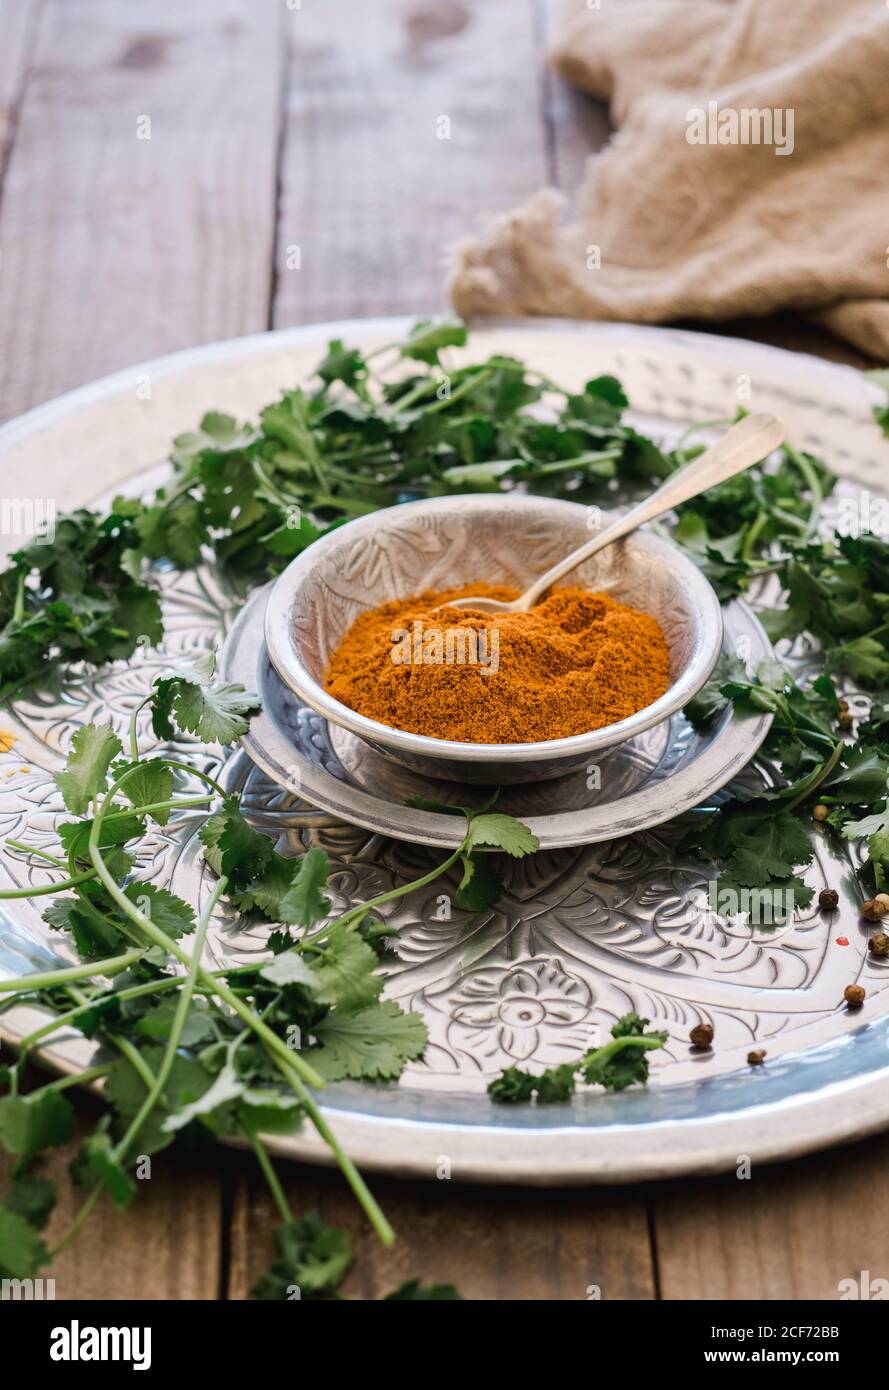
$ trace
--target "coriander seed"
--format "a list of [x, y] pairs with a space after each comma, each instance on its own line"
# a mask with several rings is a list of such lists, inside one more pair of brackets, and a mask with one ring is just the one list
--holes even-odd
[[868, 946], [872, 954], [876, 956], [881, 957], [889, 955], [889, 937], [886, 933], [880, 932], [869, 938]]
[[863, 1005], [865, 998], [865, 991], [862, 986], [855, 984], [851, 984], [845, 988], [843, 997], [849, 1008], [855, 1009], [859, 1008]]
[[818, 900], [820, 909], [827, 911], [833, 911], [838, 907], [839, 897], [837, 890], [829, 888], [821, 889]]
[[763, 1064], [767, 1054], [766, 1050], [762, 1049], [757, 1049], [748, 1053], [747, 1060], [748, 1064], [752, 1066], [759, 1066]]
[[693, 1047], [701, 1051], [710, 1049], [714, 1038], [714, 1029], [712, 1025], [708, 1023], [701, 1023], [692, 1028], [689, 1035]]
[[829, 809], [824, 803], [819, 803], [814, 806], [812, 813], [813, 819], [818, 822], [822, 822], [826, 820], [829, 814]]

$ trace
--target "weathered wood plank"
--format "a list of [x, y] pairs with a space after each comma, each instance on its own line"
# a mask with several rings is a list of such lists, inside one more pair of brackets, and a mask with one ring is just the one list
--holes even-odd
[[[218, 1175], [206, 1160], [192, 1162], [161, 1153], [152, 1159], [152, 1177], [139, 1183], [138, 1196], [130, 1208], [119, 1212], [107, 1198], [98, 1203], [75, 1241], [41, 1275], [55, 1279], [55, 1296], [60, 1299], [92, 1300], [97, 1299], [214, 1299], [218, 1296], [221, 1257], [220, 1192]], [[57, 1182], [60, 1200], [44, 1238], [50, 1250], [62, 1238], [85, 1200], [87, 1192], [73, 1185], [67, 1171], [78, 1144], [74, 1142], [60, 1149], [50, 1150], [37, 1171]], [[0, 1195], [5, 1191], [12, 1175], [13, 1161], [0, 1150]], [[84, 1115], [95, 1108], [81, 1098], [78, 1102], [80, 1136], [87, 1131]]]
[[741, 1300], [745, 1299], [836, 1300], [840, 1295], [840, 1280], [861, 1281], [863, 1270], [889, 1281], [889, 1216], [875, 1195], [875, 1184], [889, 1156], [889, 1136], [882, 1137], [784, 1165], [757, 1166], [754, 1158], [750, 1180], [729, 1178], [664, 1187], [655, 1197], [654, 1224], [661, 1291], [665, 1299]]
[[37, 31], [43, 0], [8, 0], [7, 4], [0, 7], [0, 192], [11, 149]]
[[247, 0], [156, 0], [148, 9], [111, 0], [46, 0], [0, 207], [0, 413], [7, 416], [101, 373], [179, 347], [266, 327], [273, 232], [282, 4], [252, 4]]
[[288, 111], [281, 172], [281, 208], [277, 252], [276, 326], [344, 316], [441, 310], [445, 305], [443, 247], [476, 229], [482, 216], [507, 212], [546, 182], [546, 151], [541, 113], [538, 39], [532, 0], [416, 0], [411, 4], [367, 4], [365, 0], [337, 0], [337, 4], [308, 4], [287, 13], [290, 45]]
[[[318, 1208], [325, 1221], [348, 1229], [358, 1258], [343, 1290], [353, 1299], [378, 1300], [406, 1280], [418, 1276], [426, 1283], [453, 1283], [468, 1300], [585, 1300], [598, 1295], [603, 1299], [653, 1299], [655, 1292], [645, 1207], [638, 1192], [614, 1190], [550, 1193], [514, 1189], [458, 1187], [450, 1183], [399, 1183], [372, 1177], [371, 1187], [398, 1234], [396, 1247], [385, 1251], [365, 1222], [341, 1178], [327, 1171], [315, 1172], [287, 1165], [283, 1170], [286, 1191], [296, 1213]], [[229, 1298], [242, 1299], [273, 1258], [271, 1232], [278, 1218], [259, 1179], [248, 1175], [238, 1184], [232, 1216]]]
[[2, 194], [2, 181], [11, 147], [43, 4], [43, 0], [7, 0], [0, 8], [0, 194]]

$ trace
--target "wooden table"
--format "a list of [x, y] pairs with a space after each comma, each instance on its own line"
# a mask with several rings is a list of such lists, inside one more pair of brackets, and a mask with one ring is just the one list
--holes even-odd
[[[0, 414], [5, 418], [115, 368], [196, 343], [316, 320], [387, 313], [429, 313], [444, 308], [442, 246], [473, 228], [479, 217], [509, 209], [546, 182], [574, 189], [587, 153], [608, 136], [606, 112], [546, 74], [541, 55], [550, 18], [546, 0], [193, 0], [152, 0], [134, 7], [113, 0], [4, 0], [0, 16]], [[295, 1210], [313, 1208], [353, 1231], [359, 1258], [347, 1291], [374, 1299], [411, 1275], [455, 1282], [468, 1298], [537, 1299], [639, 1299], [836, 1298], [839, 1279], [889, 1275], [889, 1213], [874, 1192], [889, 1147], [889, 1136], [785, 1165], [753, 1168], [751, 1178], [551, 1192], [387, 1180], [373, 1184], [401, 1238], [393, 1252], [384, 1252], [366, 1230], [338, 1175], [318, 1170], [284, 1169]], [[248, 1158], [217, 1151], [189, 1162], [161, 1154], [135, 1205], [122, 1216], [103, 1204], [53, 1271], [59, 1298], [242, 1298], [271, 1257], [272, 1206]], [[729, 328], [847, 356], [792, 322]], [[64, 1152], [49, 1164], [67, 1186]], [[69, 1220], [74, 1203], [69, 1189], [57, 1227]], [[450, 139], [438, 139], [443, 115], [450, 119]]]

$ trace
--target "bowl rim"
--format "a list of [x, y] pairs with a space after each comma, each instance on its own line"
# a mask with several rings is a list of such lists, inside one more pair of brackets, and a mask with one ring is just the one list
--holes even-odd
[[401, 516], [453, 508], [455, 500], [486, 512], [530, 506], [574, 516], [588, 512], [588, 507], [572, 501], [529, 494], [465, 493], [401, 503], [349, 521], [324, 535], [293, 559], [273, 584], [265, 614], [264, 634], [269, 657], [278, 675], [293, 692], [325, 718], [366, 740], [404, 753], [469, 762], [493, 759], [539, 761], [606, 749], [629, 740], [676, 713], [701, 689], [716, 665], [723, 642], [724, 630], [722, 609], [714, 589], [695, 563], [675, 544], [642, 527], [621, 542], [630, 546], [642, 546], [673, 568], [682, 570], [689, 578], [701, 619], [699, 627], [706, 637], [695, 660], [656, 701], [624, 719], [592, 731], [552, 740], [518, 743], [469, 743], [416, 734], [368, 718], [333, 698], [308, 672], [299, 656], [289, 620], [292, 603], [303, 582], [325, 552], [345, 538], [375, 531], [389, 514]]

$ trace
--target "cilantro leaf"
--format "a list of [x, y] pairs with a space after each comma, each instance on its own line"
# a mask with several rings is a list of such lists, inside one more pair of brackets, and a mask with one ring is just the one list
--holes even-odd
[[524, 1103], [533, 1100], [538, 1077], [513, 1065], [506, 1069], [488, 1085], [487, 1091], [493, 1100], [504, 1103]]
[[694, 728], [699, 730], [705, 727], [729, 705], [729, 698], [724, 692], [723, 687], [730, 683], [745, 682], [747, 675], [745, 663], [733, 653], [723, 652], [719, 657], [713, 672], [705, 684], [684, 708], [683, 712]]
[[578, 1072], [587, 1084], [597, 1084], [612, 1090], [621, 1090], [632, 1084], [647, 1082], [649, 1071], [647, 1051], [662, 1048], [667, 1039], [666, 1032], [648, 1031], [649, 1020], [631, 1012], [619, 1019], [611, 1029], [612, 1040], [601, 1047], [595, 1048], [573, 1062], [565, 1063], [535, 1075], [513, 1066], [505, 1070], [488, 1085], [488, 1093], [494, 1101], [502, 1103], [527, 1103], [535, 1097], [538, 1103], [567, 1103], [574, 1094]]
[[182, 731], [194, 734], [207, 743], [231, 744], [247, 731], [249, 717], [260, 708], [260, 697], [235, 683], [211, 684], [216, 658], [210, 653], [190, 670], [171, 677], [160, 677], [155, 680], [152, 707], [153, 730], [158, 737], [169, 739], [174, 737], [174, 723]]
[[162, 1129], [168, 1133], [175, 1133], [196, 1119], [207, 1119], [222, 1107], [243, 1096], [247, 1088], [246, 1083], [238, 1077], [232, 1064], [228, 1063], [217, 1075], [212, 1082], [196, 1099], [180, 1106], [163, 1121]]
[[47, 1148], [64, 1144], [72, 1137], [74, 1125], [74, 1111], [66, 1097], [58, 1091], [43, 1088], [27, 1096], [6, 1096], [0, 1099], [0, 1142], [6, 1151], [19, 1157], [19, 1165], [22, 1169], [35, 1154]]
[[310, 1212], [296, 1220], [278, 1226], [274, 1233], [277, 1256], [271, 1267], [257, 1282], [251, 1291], [253, 1298], [264, 1301], [315, 1298], [334, 1295], [353, 1262], [350, 1238], [344, 1230], [325, 1226], [317, 1212]]
[[86, 1139], [71, 1166], [72, 1175], [82, 1186], [90, 1186], [97, 1181], [101, 1183], [119, 1209], [123, 1209], [131, 1203], [136, 1193], [135, 1181], [129, 1176], [120, 1160], [115, 1156], [111, 1140], [106, 1131], [100, 1129]]
[[33, 1227], [22, 1215], [0, 1204], [0, 1272], [5, 1278], [18, 1279], [33, 1278], [41, 1267], [48, 1263], [49, 1257], [45, 1244]]
[[62, 794], [66, 809], [73, 815], [84, 815], [90, 803], [105, 791], [108, 771], [112, 762], [122, 751], [120, 739], [110, 726], [90, 724], [79, 728], [74, 734], [65, 769], [54, 774], [54, 780]]
[[248, 890], [250, 884], [262, 875], [272, 860], [274, 852], [271, 840], [251, 827], [242, 814], [236, 797], [230, 797], [223, 804], [222, 809], [209, 818], [198, 835], [205, 848], [205, 858], [215, 873], [228, 876], [231, 890], [236, 893]]
[[[191, 933], [195, 927], [195, 916], [193, 908], [177, 895], [150, 882], [137, 880], [128, 884], [124, 890], [125, 895], [164, 933], [174, 938]], [[125, 919], [121, 917], [122, 926]]]
[[[173, 794], [173, 771], [159, 759], [144, 759], [135, 764], [115, 765], [114, 771], [117, 778], [126, 771], [130, 772], [120, 791], [134, 808], [162, 803], [171, 799]], [[171, 811], [167, 810], [152, 812], [153, 819], [160, 825], [166, 825]]]
[[[175, 1058], [162, 1101], [151, 1114], [139, 1134], [139, 1151], [148, 1154], [159, 1152], [173, 1142], [174, 1134], [165, 1128], [164, 1121], [169, 1114], [175, 1113], [204, 1094], [213, 1083], [214, 1077], [198, 1060], [181, 1052]], [[125, 1056], [116, 1058], [106, 1079], [105, 1096], [124, 1124], [128, 1124], [140, 1109], [146, 1094], [145, 1082]], [[150, 1071], [157, 1074], [165, 1051], [161, 1045], [149, 1045], [142, 1049], [143, 1060]]]
[[457, 891], [457, 900], [460, 907], [473, 912], [482, 911], [494, 906], [502, 896], [504, 886], [502, 878], [489, 864], [490, 855], [474, 853], [461, 856], [463, 875]]
[[383, 980], [376, 972], [378, 957], [372, 947], [362, 939], [356, 930], [341, 925], [325, 938], [322, 954], [313, 956], [311, 964], [312, 988], [316, 999], [320, 1002], [336, 1008], [339, 1014], [356, 1011], [374, 1005], [382, 990]]
[[327, 354], [316, 369], [317, 374], [327, 386], [338, 380], [354, 389], [367, 375], [367, 367], [361, 354], [357, 349], [346, 348], [342, 340], [334, 339], [328, 343]]
[[322, 895], [321, 891], [327, 882], [329, 871], [329, 859], [325, 851], [319, 847], [313, 845], [300, 861], [295, 861], [295, 869], [290, 885], [278, 903], [279, 920], [284, 923], [311, 927], [328, 916], [330, 911], [330, 901]]
[[21, 1174], [16, 1177], [3, 1200], [3, 1205], [7, 1210], [15, 1213], [25, 1220], [36, 1230], [44, 1229], [54, 1208], [56, 1200], [56, 1185], [51, 1180], [27, 1174]]
[[473, 816], [467, 834], [466, 843], [469, 850], [481, 845], [500, 849], [514, 857], [522, 857], [539, 849], [539, 842], [536, 837], [522, 822], [502, 813], [486, 813]]
[[249, 1088], [238, 1098], [237, 1113], [239, 1124], [250, 1134], [293, 1134], [302, 1124], [302, 1106], [295, 1095], [270, 1088]]
[[426, 1025], [419, 1014], [403, 1012], [397, 1003], [390, 1000], [377, 1003], [345, 1016], [334, 1010], [316, 1026], [315, 1035], [319, 1046], [308, 1050], [306, 1057], [326, 1080], [337, 1080], [347, 1078], [375, 1080], [397, 1080], [407, 1062], [422, 1057], [428, 1038]]
[[407, 337], [400, 347], [401, 357], [414, 359], [434, 365], [439, 362], [439, 353], [442, 348], [450, 346], [464, 346], [467, 341], [467, 329], [461, 320], [443, 319], [438, 321], [422, 320], [414, 324]]

